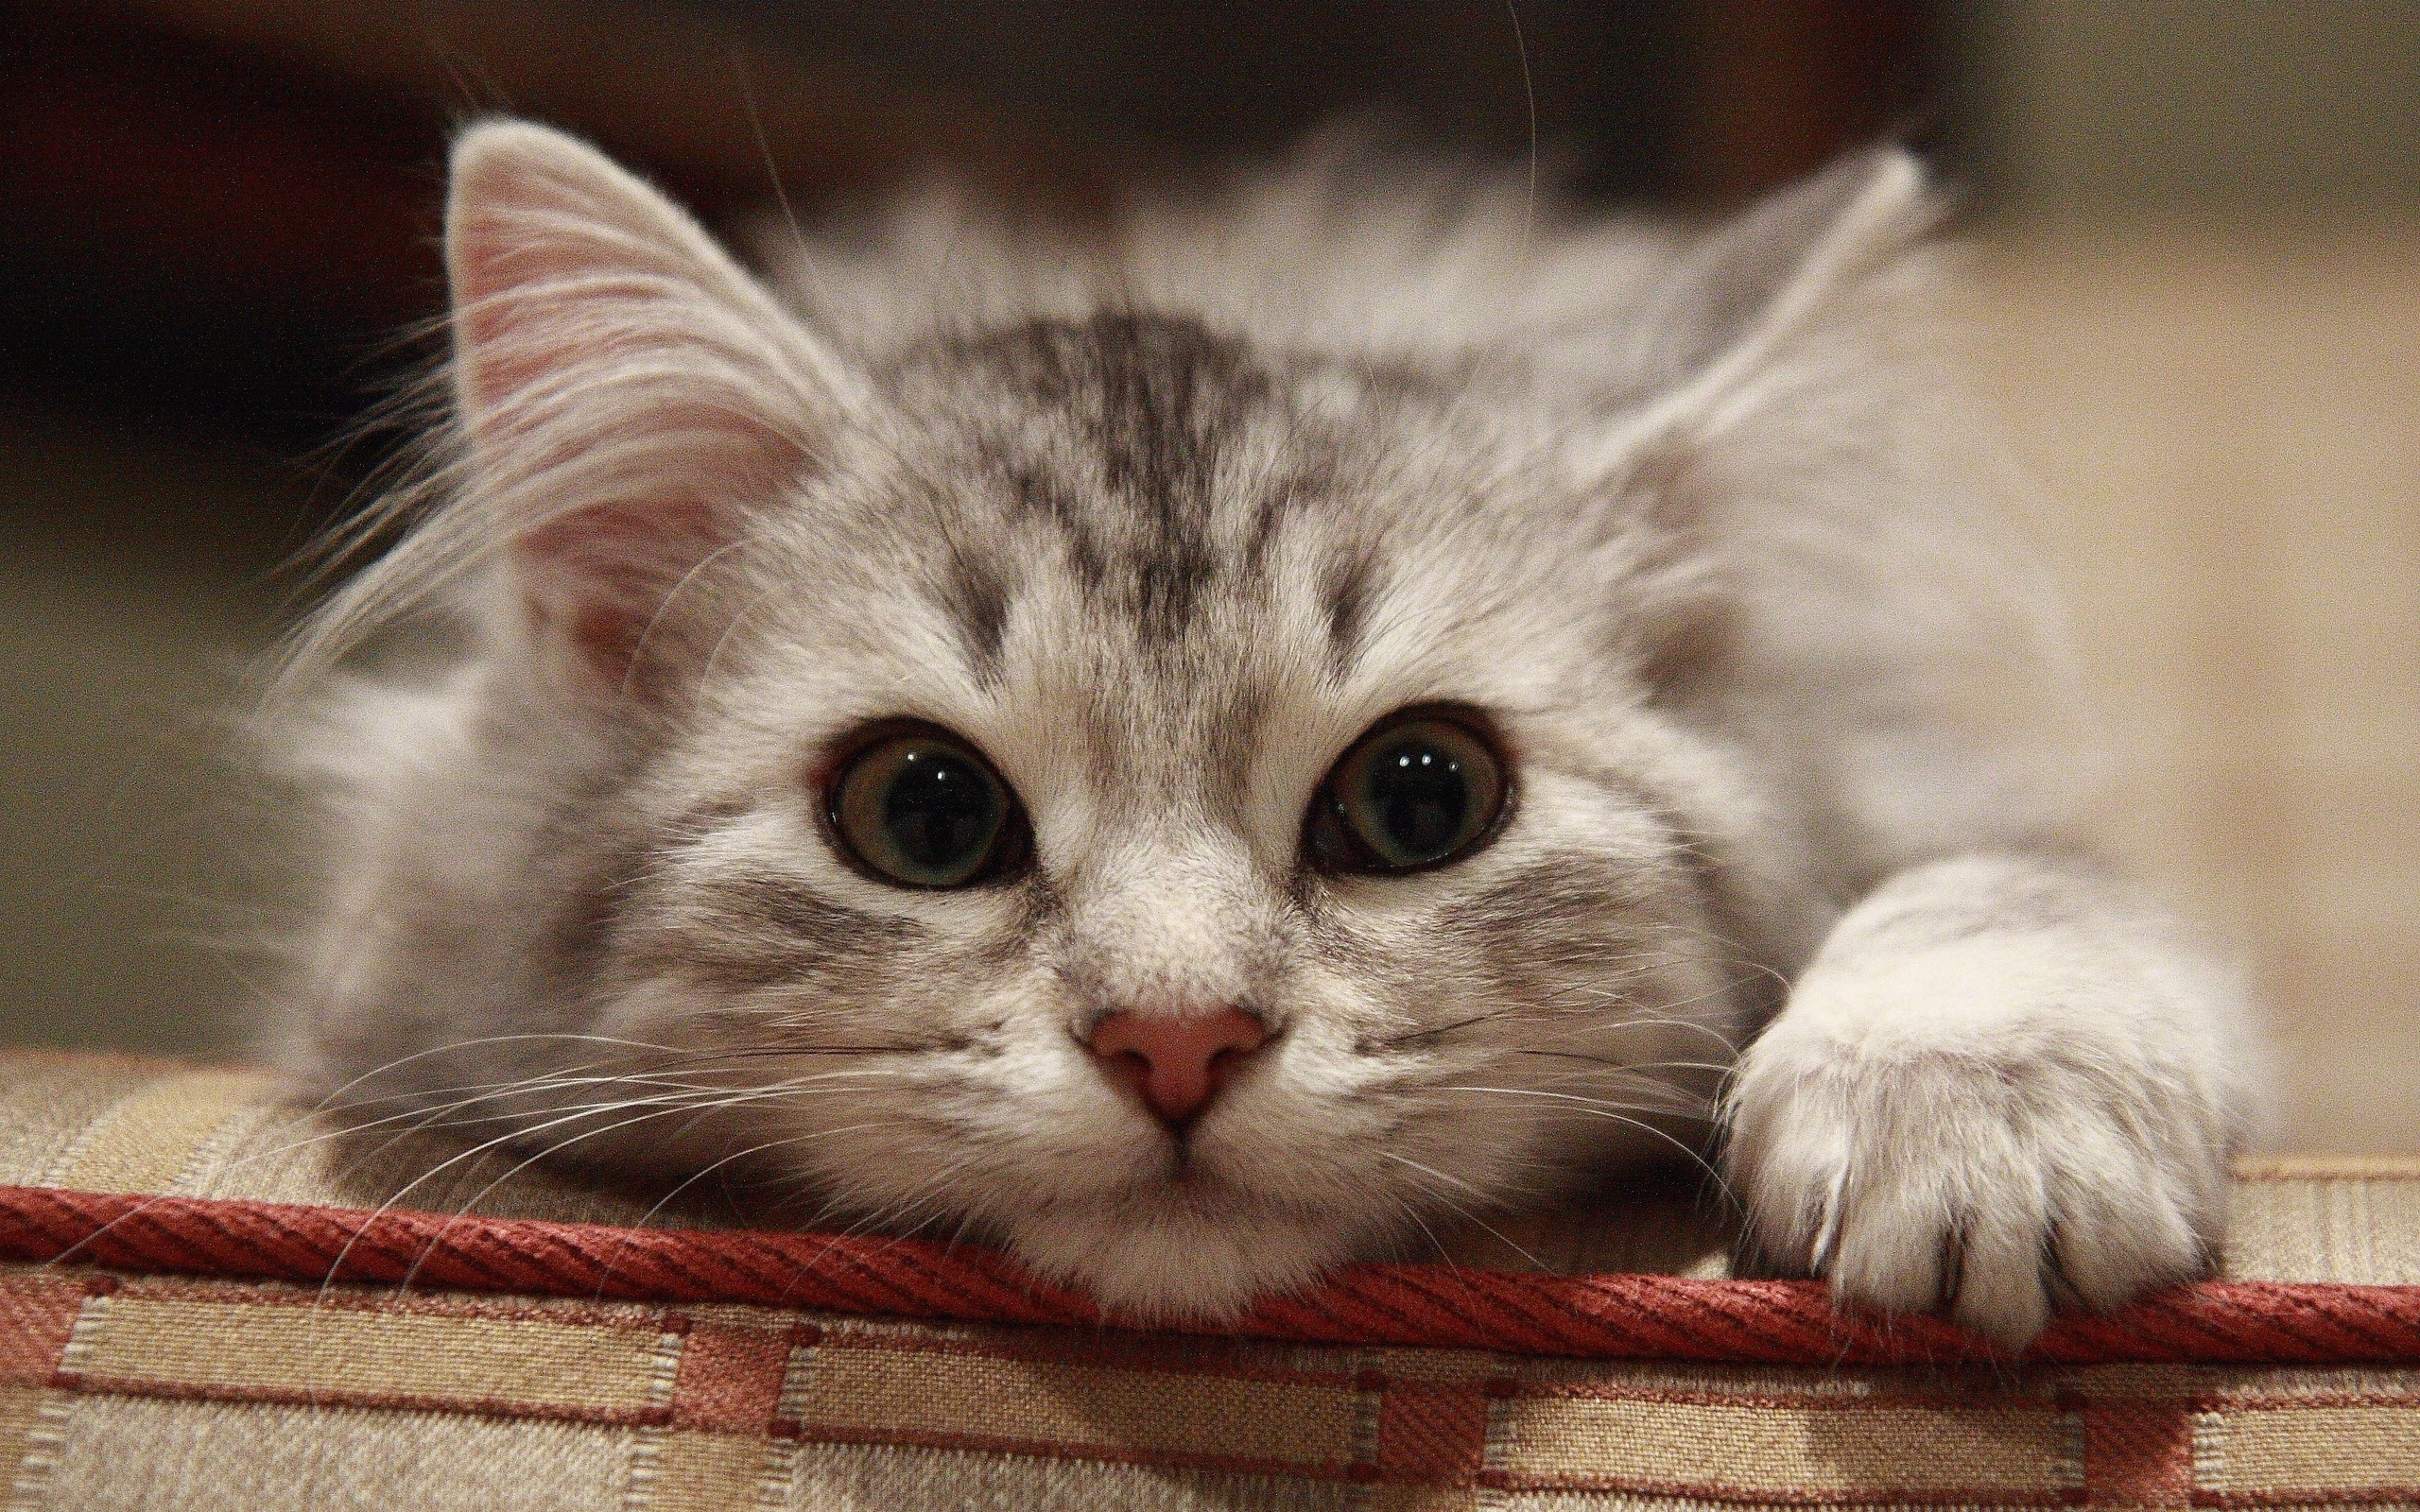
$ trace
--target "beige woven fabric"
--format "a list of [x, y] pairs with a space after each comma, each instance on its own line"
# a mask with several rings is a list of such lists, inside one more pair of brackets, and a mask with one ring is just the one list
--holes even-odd
[[133, 1278], [104, 1286], [67, 1273], [0, 1268], [0, 1477], [17, 1509], [365, 1507], [621, 1508], [1615, 1508], [1809, 1505], [2379, 1505], [2420, 1502], [2420, 1371], [2109, 1366], [2056, 1370], [1812, 1370], [1500, 1358], [1456, 1351], [1325, 1349], [883, 1322], [736, 1307], [686, 1309]]
[[[0, 1266], [0, 1512], [321, 1508], [883, 1509], [1451, 1509], [1562, 1512], [1767, 1506], [2420, 1506], [2420, 1370], [2101, 1366], [2056, 1369], [1806, 1369], [1522, 1358], [1447, 1349], [1328, 1348], [1057, 1330], [935, 1325], [742, 1306], [671, 1307]], [[363, 1142], [285, 1099], [277, 1078], [256, 1071], [89, 1057], [0, 1057], [0, 1182], [371, 1206], [463, 1150], [427, 1137]], [[2420, 1161], [2276, 1160], [2244, 1167], [2237, 1189], [2237, 1277], [2363, 1281], [2420, 1281]], [[1667, 1194], [1511, 1234], [1539, 1260], [1575, 1265], [1658, 1250], [1638, 1229], [1669, 1225], [1664, 1254], [1703, 1267], [1721, 1236], [1685, 1198]], [[640, 1217], [647, 1206], [478, 1155], [402, 1195], [413, 1205], [614, 1222]]]

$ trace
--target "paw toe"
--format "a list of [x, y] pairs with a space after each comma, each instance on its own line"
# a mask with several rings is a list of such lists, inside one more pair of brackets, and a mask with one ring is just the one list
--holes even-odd
[[1945, 1309], [1955, 1322], [2009, 1349], [2023, 1347], [2047, 1327], [2054, 1311], [2042, 1268], [2043, 1229], [2031, 1214], [1977, 1218], [1966, 1229], [1960, 1281]]

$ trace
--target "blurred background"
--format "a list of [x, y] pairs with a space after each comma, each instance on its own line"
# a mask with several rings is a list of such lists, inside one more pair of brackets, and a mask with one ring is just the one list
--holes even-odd
[[1079, 212], [1120, 176], [1273, 145], [1342, 108], [1383, 108], [1442, 141], [1513, 157], [1535, 132], [1576, 161], [1583, 191], [1609, 204], [1714, 211], [1888, 130], [1923, 144], [1964, 192], [1974, 361], [2037, 486], [2024, 524], [2070, 592], [2075, 627], [2118, 758], [2105, 825], [2115, 849], [2213, 929], [2274, 1003], [2291, 1094], [2282, 1143], [2302, 1148], [2420, 1149], [2420, 9], [2395, 0], [1355, 0], [1116, 6], [1060, 0], [709, 0], [656, 5], [493, 0], [89, 0], [0, 6], [0, 1040], [234, 1054], [258, 988], [238, 944], [260, 924], [251, 882], [268, 843], [225, 774], [222, 720], [244, 667], [301, 608], [302, 580], [281, 564], [350, 504], [378, 445], [331, 446], [408, 352], [395, 334], [440, 305], [434, 239], [447, 128], [475, 112], [511, 108], [578, 129], [719, 219], [761, 205], [773, 172], [803, 205], [867, 192], [937, 163]]

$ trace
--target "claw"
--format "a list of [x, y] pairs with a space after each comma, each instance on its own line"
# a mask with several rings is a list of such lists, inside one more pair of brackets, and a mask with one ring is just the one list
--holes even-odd
[[1968, 1234], [1965, 1221], [1962, 1218], [1949, 1226], [1943, 1238], [1939, 1265], [1939, 1278], [1935, 1302], [1936, 1309], [1945, 1314], [1954, 1309], [1963, 1284]]
[[1829, 1271], [1839, 1239], [1847, 1172], [1844, 1167], [1836, 1172], [1818, 1208], [1814, 1226], [1815, 1233], [1808, 1264], [1809, 1275], [1822, 1278]]
[[2046, 1228], [2041, 1248], [2039, 1271], [2044, 1291], [2051, 1299], [2054, 1312], [2066, 1312], [2088, 1307], [2084, 1294], [2069, 1273], [2064, 1251], [2064, 1228], [2055, 1220]]

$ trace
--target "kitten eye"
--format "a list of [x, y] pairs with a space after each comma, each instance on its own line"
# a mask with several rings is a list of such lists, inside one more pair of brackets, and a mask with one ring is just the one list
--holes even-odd
[[1382, 722], [1340, 761], [1315, 799], [1306, 821], [1306, 844], [1315, 862], [1332, 871], [1397, 872], [1419, 869], [1461, 857], [1487, 839], [1503, 811], [1506, 790], [1502, 765], [1492, 746], [1464, 722], [1440, 715], [1413, 715]]
[[1029, 831], [1011, 792], [988, 764], [964, 742], [935, 729], [904, 730], [874, 741], [849, 759], [831, 786], [828, 801], [833, 831], [858, 862], [886, 881], [919, 888], [953, 888], [1008, 873], [1023, 862], [1029, 849]]

